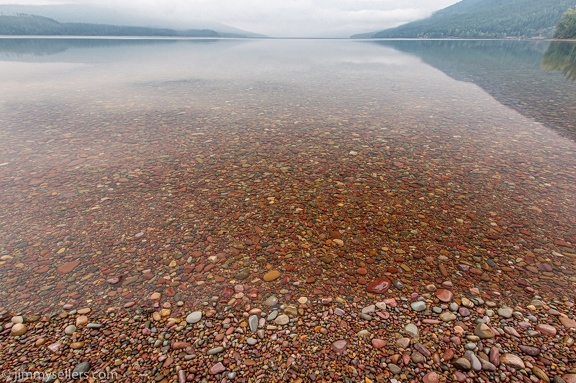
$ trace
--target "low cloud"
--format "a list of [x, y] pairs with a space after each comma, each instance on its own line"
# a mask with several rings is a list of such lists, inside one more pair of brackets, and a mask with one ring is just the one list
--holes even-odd
[[131, 12], [139, 16], [153, 16], [157, 18], [182, 24], [189, 20], [223, 23], [235, 27], [272, 36], [291, 37], [347, 37], [351, 34], [381, 30], [426, 17], [436, 10], [454, 4], [458, 0], [327, 0], [239, 0], [233, 1], [207, 0], [82, 0], [67, 2], [52, 0], [22, 1], [11, 0], [0, 0], [0, 4], [50, 4], [73, 3], [88, 4]]

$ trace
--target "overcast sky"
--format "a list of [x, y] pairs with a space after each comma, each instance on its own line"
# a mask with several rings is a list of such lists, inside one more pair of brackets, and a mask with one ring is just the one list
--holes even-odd
[[[89, 4], [108, 7], [124, 11], [129, 10], [141, 16], [155, 16], [181, 22], [187, 19], [218, 22], [253, 32], [271, 36], [286, 37], [348, 37], [352, 34], [377, 31], [429, 16], [432, 12], [458, 2], [458, 0], [76, 0], [68, 3]], [[0, 0], [0, 4], [61, 4], [65, 2], [54, 0]]]

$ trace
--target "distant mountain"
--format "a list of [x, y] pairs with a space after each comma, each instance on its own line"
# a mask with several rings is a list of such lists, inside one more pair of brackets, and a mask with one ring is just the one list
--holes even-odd
[[120, 9], [113, 9], [91, 5], [75, 4], [57, 4], [53, 5], [0, 5], [0, 16], [14, 16], [24, 14], [41, 16], [53, 19], [60, 23], [67, 23], [98, 24], [175, 30], [179, 31], [192, 30], [211, 30], [217, 32], [220, 37], [266, 37], [266, 36], [246, 31], [216, 22], [195, 19], [193, 15], [181, 15], [177, 18], [160, 15], [140, 14], [135, 11], [127, 11]]
[[100, 24], [76, 23], [60, 23], [53, 19], [45, 17], [33, 15], [19, 15], [15, 16], [0, 16], [0, 35], [31, 35], [54, 36], [144, 36], [167, 37], [221, 37], [216, 31], [207, 29], [199, 30], [192, 29], [179, 31], [171, 29], [130, 26], [123, 26]]
[[552, 37], [555, 25], [567, 9], [574, 4], [574, 0], [463, 0], [458, 3], [436, 12], [428, 18], [378, 32], [367, 34], [355, 35], [351, 38], [495, 38], [505, 38]]

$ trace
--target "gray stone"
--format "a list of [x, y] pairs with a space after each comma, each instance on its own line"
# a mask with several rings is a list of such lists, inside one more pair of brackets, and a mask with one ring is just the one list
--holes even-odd
[[513, 311], [511, 308], [507, 307], [502, 307], [497, 310], [498, 315], [502, 317], [507, 319], [512, 317]]
[[477, 346], [476, 347], [476, 343], [471, 342], [467, 342], [464, 347], [467, 350], [472, 350], [470, 351], [476, 350]]
[[413, 351], [411, 355], [411, 360], [415, 363], [423, 363], [427, 360], [426, 359], [421, 353], [417, 351]]
[[248, 344], [252, 346], [255, 345], [258, 341], [257, 339], [250, 337], [246, 338], [247, 345]]
[[87, 328], [94, 329], [100, 329], [104, 327], [105, 326], [104, 324], [92, 323], [88, 323], [87, 326]]
[[258, 316], [254, 315], [251, 315], [248, 320], [249, 326], [252, 333], [254, 333], [257, 331], [258, 327]]
[[285, 325], [289, 323], [290, 319], [287, 315], [283, 314], [281, 315], [280, 315], [275, 319], [275, 323], [279, 325]]
[[496, 370], [496, 366], [488, 361], [483, 359], [480, 359], [480, 362], [483, 370], [488, 371], [494, 371]]
[[269, 321], [273, 321], [278, 315], [278, 311], [274, 310], [275, 311], [270, 312], [267, 317], [266, 320]]
[[196, 311], [191, 313], [186, 317], [186, 322], [189, 324], [194, 324], [198, 322], [202, 319], [202, 312], [200, 311]]
[[457, 303], [453, 302], [451, 302], [449, 306], [449, 309], [454, 312], [458, 310], [459, 307]]
[[67, 335], [72, 335], [76, 330], [77, 329], [75, 325], [69, 325], [64, 329], [64, 333]]
[[88, 378], [87, 373], [90, 370], [91, 366], [89, 362], [80, 362], [74, 369], [71, 376], [73, 379]]
[[419, 312], [424, 311], [426, 308], [426, 303], [422, 301], [416, 301], [411, 303], [411, 307], [413, 311]]
[[214, 355], [220, 353], [224, 351], [224, 347], [220, 346], [219, 347], [215, 347], [211, 349], [207, 352], [207, 355]]
[[419, 331], [416, 325], [412, 323], [408, 323], [404, 328], [404, 329], [406, 333], [414, 338], [418, 338], [419, 336]]
[[476, 371], [480, 371], [482, 368], [481, 362], [480, 361], [478, 357], [471, 351], [467, 351], [464, 356], [471, 360], [471, 366], [472, 370]]
[[270, 307], [275, 305], [278, 304], [278, 299], [276, 296], [272, 295], [266, 299], [264, 303], [265, 305]]
[[360, 311], [364, 314], [368, 314], [373, 313], [376, 311], [376, 306], [374, 305], [370, 305], [365, 307]]
[[393, 375], [397, 375], [401, 373], [401, 371], [400, 367], [394, 364], [390, 363], [389, 362], [388, 367], [390, 371]]

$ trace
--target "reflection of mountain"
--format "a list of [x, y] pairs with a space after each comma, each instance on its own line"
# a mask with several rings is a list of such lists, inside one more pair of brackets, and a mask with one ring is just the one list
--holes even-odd
[[561, 71], [568, 80], [576, 81], [576, 44], [569, 42], [562, 42], [556, 41], [551, 43], [544, 55], [541, 65], [543, 69], [550, 71]]
[[130, 47], [173, 44], [177, 43], [186, 44], [200, 44], [213, 43], [219, 40], [211, 39], [179, 40], [175, 39], [96, 39], [84, 38], [80, 39], [70, 38], [8, 38], [4, 39], [0, 39], [0, 59], [16, 59], [21, 60], [27, 58], [32, 59], [36, 57], [55, 55], [73, 49], [86, 49], [107, 48]]
[[[437, 68], [456, 80], [472, 82], [480, 87], [501, 103], [553, 129], [564, 136], [576, 141], [576, 82], [567, 81], [561, 74], [543, 71], [540, 66], [543, 56], [550, 44], [549, 42], [511, 41], [487, 41], [445, 40], [441, 41], [421, 40], [416, 41], [398, 40], [384, 40], [370, 43], [391, 47], [401, 51], [416, 55], [428, 64]], [[576, 50], [576, 43], [565, 42], [564, 50], [568, 50], [569, 46]]]

